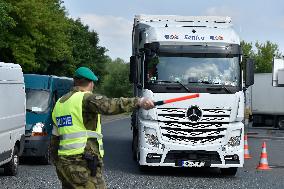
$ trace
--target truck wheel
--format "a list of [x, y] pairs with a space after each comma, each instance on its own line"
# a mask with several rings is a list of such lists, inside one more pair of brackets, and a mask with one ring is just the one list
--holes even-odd
[[[137, 161], [137, 152], [138, 148], [137, 150], [138, 146], [138, 138], [137, 133], [135, 134], [133, 133], [132, 148], [132, 157], [134, 161]], [[133, 132], [135, 132], [134, 129]]]
[[46, 152], [44, 156], [42, 157], [41, 158], [41, 163], [44, 165], [50, 165], [51, 163], [51, 148], [50, 144], [49, 144]]
[[280, 130], [284, 130], [284, 117], [279, 117], [278, 120], [278, 126]]
[[235, 176], [237, 172], [238, 168], [236, 167], [232, 167], [230, 168], [221, 168], [220, 170], [222, 175], [225, 176]]
[[17, 146], [15, 146], [14, 149], [12, 156], [12, 158], [8, 163], [4, 165], [4, 174], [9, 176], [13, 176], [17, 175], [19, 163], [19, 151]]

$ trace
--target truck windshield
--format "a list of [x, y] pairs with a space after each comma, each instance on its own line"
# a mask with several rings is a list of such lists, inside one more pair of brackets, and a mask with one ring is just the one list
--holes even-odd
[[41, 90], [27, 89], [26, 92], [26, 110], [30, 112], [40, 113], [44, 112], [48, 109], [49, 105], [50, 92], [49, 91]]
[[149, 58], [146, 62], [147, 70], [147, 79], [148, 83], [171, 82], [181, 82], [182, 84], [186, 84], [195, 83], [203, 85], [207, 84], [218, 85], [239, 86], [240, 82], [240, 70], [239, 57], [229, 57], [231, 58], [223, 57], [202, 57], [196, 56], [196, 57], [168, 55], [160, 55], [153, 58]]

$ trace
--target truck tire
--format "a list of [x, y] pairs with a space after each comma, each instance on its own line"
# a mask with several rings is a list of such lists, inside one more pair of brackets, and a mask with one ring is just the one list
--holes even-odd
[[19, 151], [17, 146], [15, 146], [13, 151], [12, 158], [8, 163], [4, 165], [4, 174], [8, 176], [13, 176], [17, 175], [19, 163]]
[[135, 161], [137, 161], [137, 157], [138, 145], [138, 132], [136, 117], [136, 111], [133, 111], [132, 115], [131, 116], [131, 124], [133, 137], [132, 138], [132, 159]]
[[278, 126], [280, 130], [284, 130], [284, 117], [282, 116], [278, 118]]
[[132, 157], [134, 161], [135, 161], [139, 160], [137, 159], [138, 147], [138, 132], [137, 134], [135, 127], [133, 130], [132, 148]]
[[222, 175], [225, 176], [235, 176], [237, 172], [238, 168], [236, 167], [232, 167], [230, 168], [221, 168], [220, 170]]

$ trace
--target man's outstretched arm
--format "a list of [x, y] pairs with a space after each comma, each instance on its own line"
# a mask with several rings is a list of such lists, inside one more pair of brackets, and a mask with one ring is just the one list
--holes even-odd
[[118, 98], [109, 98], [102, 96], [94, 95], [94, 94], [86, 97], [85, 105], [88, 107], [86, 108], [93, 111], [91, 112], [95, 112], [97, 113], [110, 115], [111, 114], [117, 114], [125, 112], [130, 112], [134, 110], [136, 108], [140, 107], [148, 110], [149, 109], [154, 108], [154, 104], [153, 101], [147, 98], [122, 98], [124, 97]]

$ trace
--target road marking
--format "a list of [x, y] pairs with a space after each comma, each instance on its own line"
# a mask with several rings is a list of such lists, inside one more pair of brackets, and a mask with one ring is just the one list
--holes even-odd
[[284, 139], [284, 137], [280, 137], [268, 136], [249, 136], [249, 138], [254, 138], [258, 139], [271, 140], [283, 141]]
[[269, 165], [270, 168], [284, 168], [284, 165]]

